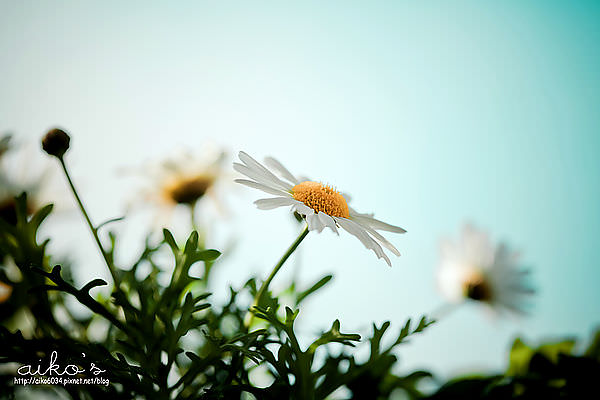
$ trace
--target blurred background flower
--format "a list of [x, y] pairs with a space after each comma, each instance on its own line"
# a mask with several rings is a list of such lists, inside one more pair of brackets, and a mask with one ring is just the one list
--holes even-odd
[[458, 241], [445, 240], [441, 247], [441, 262], [436, 276], [438, 287], [447, 300], [453, 303], [460, 303], [466, 300], [471, 300], [485, 304], [496, 313], [509, 311], [520, 314], [526, 313], [528, 297], [534, 293], [527, 280], [529, 271], [521, 268], [518, 263], [518, 254], [509, 250], [506, 245], [501, 243], [497, 245], [493, 244], [487, 234], [470, 225], [465, 225]]
[[0, 139], [0, 217], [12, 224], [16, 224], [16, 206], [15, 197], [27, 191], [27, 211], [30, 215], [36, 212], [43, 206], [50, 203], [57, 203], [59, 210], [65, 203], [59, 200], [65, 197], [53, 186], [55, 176], [47, 161], [43, 159], [37, 151], [38, 143], [34, 150], [33, 143], [15, 143], [13, 136], [7, 134]]
[[[392, 269], [380, 267], [368, 251], [348, 252], [355, 238], [324, 232], [318, 240], [307, 240], [301, 247], [302, 263], [298, 280], [312, 282], [327, 272], [336, 276], [315, 302], [306, 302], [297, 324], [316, 332], [338, 317], [349, 331], [369, 330], [369, 320], [398, 322], [436, 307], [440, 299], [432, 279], [438, 262], [437, 240], [442, 232], [452, 232], [466, 220], [473, 220], [524, 249], [523, 264], [533, 266], [538, 290], [531, 318], [490, 322], [469, 307], [462, 307], [402, 350], [402, 366], [407, 370], [422, 367], [447, 375], [466, 369], [498, 370], [508, 362], [503, 356], [516, 334], [524, 332], [531, 338], [572, 335], [587, 337], [600, 315], [599, 270], [596, 266], [597, 240], [600, 235], [600, 113], [599, 2], [481, 2], [473, 0], [454, 2], [304, 2], [300, 3], [244, 2], [229, 3], [89, 2], [71, 1], [1, 2], [0, 8], [0, 88], [0, 132], [8, 129], [36, 142], [49, 128], [59, 124], [73, 133], [69, 164], [92, 216], [99, 222], [120, 214], [124, 198], [133, 191], [130, 182], [114, 178], [114, 171], [124, 165], [141, 165], [145, 159], [163, 159], [165, 150], [180, 144], [193, 154], [206, 139], [254, 154], [277, 154], [290, 167], [361, 196], [354, 201], [359, 210], [375, 203], [381, 220], [398, 221], [410, 232], [402, 238], [403, 255]], [[297, 234], [297, 225], [280, 223], [287, 210], [259, 213], [242, 190], [228, 200], [236, 218], [230, 222], [241, 239], [237, 251], [221, 264], [213, 286], [235, 283], [252, 272], [263, 276]], [[81, 242], [81, 276], [93, 276], [104, 267], [89, 243], [89, 233], [78, 223], [63, 228], [72, 237], [65, 249]], [[220, 225], [215, 225], [214, 247], [222, 247]], [[135, 255], [135, 247], [123, 242], [123, 248]]]
[[147, 162], [139, 171], [143, 177], [145, 186], [141, 190], [141, 195], [136, 195], [132, 201], [131, 208], [149, 206], [154, 209], [154, 224], [160, 228], [171, 225], [174, 211], [178, 207], [184, 207], [188, 209], [189, 214], [192, 225], [196, 225], [197, 204], [206, 198], [211, 201], [215, 209], [222, 214], [226, 214], [225, 199], [219, 192], [231, 179], [231, 173], [228, 165], [223, 165], [226, 158], [226, 152], [213, 144], [206, 143], [196, 151], [189, 149], [181, 149], [161, 161]]

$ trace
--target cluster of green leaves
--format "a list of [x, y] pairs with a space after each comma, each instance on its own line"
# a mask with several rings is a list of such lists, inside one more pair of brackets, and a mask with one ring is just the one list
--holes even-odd
[[361, 340], [360, 335], [341, 333], [339, 320], [334, 321], [331, 328], [314, 341], [303, 350], [294, 331], [294, 323], [300, 311], [285, 307], [285, 319], [280, 319], [273, 308], [264, 309], [256, 306], [254, 311], [257, 316], [269, 322], [269, 328], [275, 333], [271, 336], [280, 339], [273, 341], [278, 345], [276, 352], [266, 347], [258, 350], [271, 366], [275, 380], [268, 390], [273, 399], [280, 398], [309, 399], [325, 399], [343, 385], [351, 392], [353, 399], [387, 399], [395, 389], [405, 390], [407, 394], [416, 398], [423, 395], [417, 390], [416, 385], [420, 379], [431, 377], [430, 373], [418, 371], [406, 377], [399, 377], [393, 373], [392, 368], [398, 359], [391, 353], [394, 348], [405, 341], [408, 336], [421, 332], [433, 322], [422, 317], [416, 327], [412, 328], [410, 318], [406, 323], [393, 343], [385, 349], [381, 349], [381, 339], [391, 323], [386, 322], [379, 328], [373, 323], [373, 336], [369, 339], [370, 347], [370, 356], [365, 362], [357, 362], [354, 356], [345, 352], [338, 355], [327, 354], [320, 368], [314, 368], [316, 351], [322, 346], [332, 343], [339, 343], [352, 347]]
[[[403, 390], [412, 398], [422, 397], [416, 385], [430, 374], [420, 371], [403, 378], [394, 373], [397, 358], [392, 351], [410, 336], [421, 332], [433, 322], [423, 317], [414, 325], [409, 319], [389, 346], [382, 347], [382, 338], [390, 326], [389, 321], [374, 329], [368, 341], [370, 356], [364, 361], [356, 361], [351, 349], [362, 340], [358, 334], [341, 333], [339, 321], [308, 345], [302, 347], [294, 326], [300, 303], [331, 281], [329, 274], [306, 289], [298, 290], [295, 282], [284, 293], [293, 295], [293, 309], [280, 304], [280, 298], [269, 292], [250, 312], [254, 313], [255, 324], [247, 324], [249, 303], [246, 299], [257, 295], [257, 280], [254, 276], [237, 289], [230, 287], [228, 300], [222, 305], [209, 304], [208, 277], [211, 268], [220, 255], [217, 250], [204, 249], [194, 231], [183, 245], [178, 244], [170, 232], [164, 229], [162, 242], [152, 245], [149, 240], [136, 261], [130, 266], [114, 267], [116, 282], [108, 299], [93, 290], [108, 283], [101, 279], [93, 279], [79, 288], [70, 277], [68, 266], [52, 265], [46, 242], [38, 243], [38, 229], [51, 210], [50, 205], [29, 216], [24, 194], [15, 201], [16, 222], [0, 219], [0, 280], [12, 286], [13, 293], [9, 300], [1, 305], [0, 364], [37, 365], [55, 350], [60, 356], [60, 363], [85, 366], [81, 362], [91, 360], [105, 371], [102, 376], [110, 380], [109, 386], [82, 385], [41, 387], [37, 390], [61, 391], [75, 398], [97, 398], [110, 395], [116, 398], [187, 399], [325, 399], [343, 387], [355, 398], [386, 399], [395, 390]], [[5, 370], [0, 376], [3, 397], [14, 397], [23, 388], [13, 385], [14, 370]], [[266, 387], [256, 387], [251, 376], [259, 367], [273, 382]], [[70, 296], [90, 311], [87, 316], [72, 312], [66, 301]], [[117, 235], [109, 232], [110, 244], [105, 258], [114, 265]], [[160, 265], [158, 253], [168, 249], [173, 262], [171, 266]], [[20, 279], [11, 279], [7, 273], [11, 259], [19, 270]], [[17, 317], [25, 312], [32, 323], [31, 329], [23, 329]], [[98, 339], [98, 323], [107, 325], [106, 333]]]
[[[390, 323], [373, 324], [371, 336], [364, 340], [357, 334], [342, 332], [340, 321], [334, 321], [330, 329], [303, 345], [294, 327], [302, 304], [333, 278], [328, 274], [302, 290], [295, 281], [278, 295], [268, 291], [251, 310], [248, 299], [257, 296], [257, 277], [252, 277], [238, 288], [228, 287], [229, 297], [223, 304], [209, 304], [209, 274], [220, 253], [203, 247], [195, 231], [182, 246], [164, 229], [162, 241], [153, 245], [148, 239], [144, 249], [132, 265], [114, 269], [116, 280], [108, 299], [93, 289], [109, 284], [101, 279], [93, 279], [79, 288], [70, 276], [68, 266], [53, 265], [47, 251], [48, 240], [38, 241], [39, 228], [53, 208], [49, 205], [29, 216], [26, 195], [21, 195], [11, 205], [10, 218], [0, 217], [0, 281], [12, 288], [12, 295], [0, 305], [0, 364], [37, 365], [55, 351], [60, 355], [60, 363], [88, 366], [81, 361], [93, 361], [104, 370], [102, 377], [110, 381], [110, 385], [57, 385], [36, 387], [37, 391], [62, 392], [73, 398], [92, 399], [110, 396], [115, 398], [188, 399], [287, 399], [322, 400], [335, 397], [342, 388], [349, 398], [385, 400], [399, 391], [409, 398], [448, 399], [543, 399], [585, 398], [595, 391], [595, 380], [600, 374], [600, 330], [585, 351], [577, 352], [575, 340], [547, 343], [535, 348], [517, 339], [512, 347], [508, 369], [502, 374], [487, 376], [467, 376], [449, 381], [429, 396], [419, 390], [421, 381], [433, 378], [427, 371], [416, 371], [404, 377], [395, 372], [398, 362], [394, 350], [412, 335], [420, 333], [434, 322], [423, 317], [413, 324], [409, 318], [396, 335], [383, 339], [390, 330]], [[13, 384], [14, 368], [3, 368], [0, 373], [0, 398], [14, 398], [27, 389]], [[117, 235], [109, 231], [110, 245], [105, 258], [114, 265]], [[69, 297], [89, 310], [88, 314], [75, 313], [68, 304]], [[368, 357], [357, 357], [353, 347], [362, 344], [369, 347]], [[262, 373], [270, 384], [257, 386], [251, 375]], [[165, 250], [173, 262], [167, 267], [157, 255]], [[98, 338], [98, 323], [106, 325], [105, 333]], [[291, 299], [292, 305], [282, 305], [281, 296]], [[249, 311], [254, 317], [254, 323], [248, 323]]]
[[536, 348], [527, 345], [521, 339], [516, 339], [510, 352], [509, 365], [507, 370], [504, 374], [488, 376], [470, 376], [452, 380], [441, 387], [430, 399], [435, 400], [466, 399], [482, 399], [497, 400], [510, 398], [526, 400], [549, 399], [582, 399], [595, 398], [593, 393], [598, 393], [597, 380], [600, 376], [600, 331], [598, 329], [587, 349], [579, 353], [575, 351], [576, 340], [566, 340], [542, 344]]

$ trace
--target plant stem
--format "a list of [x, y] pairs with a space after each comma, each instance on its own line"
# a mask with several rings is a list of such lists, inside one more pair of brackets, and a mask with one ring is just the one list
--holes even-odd
[[[308, 224], [302, 232], [298, 237], [287, 250], [274, 267], [267, 279], [263, 282], [255, 297], [251, 308], [258, 305], [262, 299], [270, 284], [273, 279], [277, 273], [282, 267], [286, 261], [296, 249], [303, 240], [309, 233]], [[248, 329], [253, 321], [254, 314], [250, 313], [248, 318], [246, 318], [245, 324]]]
[[196, 215], [196, 207], [197, 201], [193, 203], [192, 202], [189, 206], [190, 212], [190, 217], [192, 230], [194, 230], [198, 231], [196, 218], [195, 213]]
[[91, 220], [80, 198], [72, 180], [69, 173], [65, 162], [64, 161], [63, 157], [59, 157], [59, 160], [72, 192], [79, 207], [89, 227], [99, 249], [105, 261], [114, 282], [115, 286], [119, 286], [119, 282], [115, 268], [112, 262], [109, 258], [107, 253], [104, 249], [99, 238], [97, 228], [93, 225]]
[[[199, 229], [198, 223], [196, 217], [197, 206], [197, 200], [189, 205], [191, 226], [192, 230], [198, 232], [198, 247], [202, 249], [206, 249], [206, 232]], [[204, 264], [205, 267], [204, 272], [202, 279], [204, 283], [204, 287], [208, 289], [208, 280], [214, 261], [205, 261]]]

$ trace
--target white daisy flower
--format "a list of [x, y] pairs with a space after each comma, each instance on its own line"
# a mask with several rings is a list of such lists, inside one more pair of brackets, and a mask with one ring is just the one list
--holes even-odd
[[[267, 210], [291, 205], [291, 210], [305, 217], [309, 230], [320, 232], [326, 227], [338, 234], [338, 228], [342, 228], [359, 239], [367, 249], [372, 249], [378, 258], [382, 258], [391, 266], [390, 260], [383, 250], [383, 246], [395, 255], [400, 256], [399, 251], [377, 231], [385, 231], [397, 233], [406, 233], [404, 229], [386, 223], [373, 218], [373, 214], [362, 214], [349, 207], [347, 203], [349, 196], [338, 191], [330, 186], [304, 178], [298, 178], [292, 174], [278, 161], [269, 157], [265, 159], [265, 163], [271, 171], [244, 152], [239, 152], [239, 158], [243, 163], [234, 163], [234, 169], [251, 179], [236, 179], [235, 181], [244, 185], [261, 190], [276, 197], [267, 198], [254, 201], [259, 209]], [[274, 174], [271, 170], [280, 175], [281, 179]]]
[[167, 222], [165, 216], [171, 215], [177, 205], [195, 206], [197, 202], [206, 197], [212, 198], [218, 210], [221, 206], [217, 192], [217, 187], [226, 173], [223, 167], [223, 162], [226, 156], [225, 152], [213, 145], [206, 145], [201, 152], [193, 153], [186, 151], [180, 151], [168, 158], [160, 162], [148, 163], [143, 170], [143, 174], [147, 179], [147, 183], [141, 192], [142, 197], [155, 206], [162, 222]]
[[441, 262], [437, 274], [437, 283], [442, 294], [449, 302], [458, 303], [468, 300], [481, 302], [487, 305], [494, 311], [506, 310], [521, 313], [525, 313], [527, 297], [534, 293], [533, 289], [528, 285], [527, 279], [529, 271], [523, 269], [517, 264], [518, 254], [509, 250], [507, 246], [501, 243], [497, 245], [492, 244], [487, 234], [478, 230], [467, 224], [463, 230], [461, 240], [457, 243], [446, 241], [442, 243], [441, 256]]

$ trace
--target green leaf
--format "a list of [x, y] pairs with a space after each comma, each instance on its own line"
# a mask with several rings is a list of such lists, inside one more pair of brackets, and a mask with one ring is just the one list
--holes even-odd
[[285, 319], [285, 325], [289, 327], [292, 327], [295, 320], [299, 312], [299, 309], [293, 310], [289, 307], [285, 307], [286, 318]]
[[414, 334], [423, 332], [428, 327], [435, 323], [435, 320], [428, 320], [426, 316], [422, 316], [418, 323], [416, 328], [411, 331], [411, 318], [407, 319], [407, 320], [398, 337], [396, 341], [388, 351], [392, 348], [404, 342], [407, 337]]
[[566, 340], [552, 343], [546, 343], [540, 346], [536, 351], [542, 354], [554, 363], [557, 363], [558, 361], [559, 354], [563, 354], [568, 355], [572, 354], [575, 344], [576, 343], [574, 339], [570, 339]]
[[510, 376], [525, 375], [527, 371], [530, 360], [534, 353], [534, 350], [525, 344], [521, 339], [517, 338], [513, 343], [511, 350], [509, 354], [509, 366], [506, 372], [506, 374]]
[[167, 229], [163, 229], [164, 240], [165, 244], [166, 242], [172, 250], [175, 255], [179, 252], [179, 248], [171, 232]]
[[83, 287], [80, 290], [87, 293], [93, 288], [95, 287], [108, 285], [108, 283], [102, 279], [98, 279], [100, 278], [92, 280]]
[[194, 260], [197, 261], [213, 261], [217, 259], [221, 254], [222, 253], [217, 250], [211, 249], [207, 250], [204, 250], [199, 252], [194, 256]]
[[532, 359], [537, 354], [542, 356], [553, 363], [557, 363], [560, 354], [571, 354], [575, 344], [575, 340], [567, 340], [542, 344], [542, 345], [535, 349], [525, 344], [521, 339], [517, 338], [514, 342], [509, 355], [509, 366], [506, 372], [507, 375], [512, 376], [524, 376], [528, 373]]
[[589, 346], [585, 352], [585, 355], [588, 357], [593, 358], [600, 362], [600, 329], [597, 329], [594, 334], [591, 342]]
[[373, 326], [373, 335], [370, 341], [370, 349], [371, 359], [373, 359], [380, 354], [380, 346], [381, 340], [384, 334], [389, 327], [391, 322], [387, 321], [382, 324], [381, 328], [378, 329], [374, 323]]
[[323, 345], [334, 342], [341, 343], [348, 346], [354, 347], [354, 342], [360, 341], [361, 337], [359, 334], [345, 334], [340, 332], [340, 321], [336, 319], [333, 323], [331, 329], [320, 336], [321, 337], [313, 342], [309, 347], [308, 352], [314, 354], [317, 348]]
[[333, 277], [332, 275], [327, 275], [314, 284], [308, 289], [299, 293], [298, 292], [296, 303], [297, 304], [301, 303], [305, 298], [318, 290], [322, 287], [326, 285]]
[[103, 227], [107, 225], [112, 223], [121, 221], [125, 219], [125, 216], [121, 216], [123, 217], [118, 217], [109, 219], [103, 222], [96, 226], [96, 230], [98, 230]]
[[194, 231], [192, 231], [187, 240], [185, 245], [184, 252], [186, 254], [190, 254], [198, 249], [198, 241], [199, 237], [198, 232]]
[[38, 229], [41, 224], [47, 217], [51, 212], [53, 208], [53, 204], [48, 204], [36, 212], [33, 216], [30, 221], [30, 225], [36, 230]]

